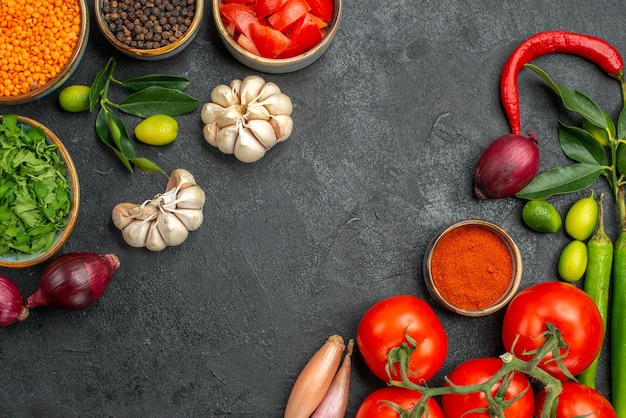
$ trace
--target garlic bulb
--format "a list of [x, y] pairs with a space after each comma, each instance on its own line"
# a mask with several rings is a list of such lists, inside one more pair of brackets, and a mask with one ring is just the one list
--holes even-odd
[[234, 79], [230, 85], [219, 85], [212, 90], [211, 97], [211, 102], [204, 104], [201, 111], [201, 119], [204, 124], [203, 133], [205, 140], [225, 154], [233, 154], [238, 160], [248, 163], [256, 162], [265, 155], [266, 151], [273, 147], [277, 143], [288, 139], [293, 129], [293, 121], [291, 117], [293, 106], [291, 99], [273, 82], [267, 82], [259, 76], [251, 75], [242, 80]]
[[176, 246], [185, 241], [189, 233], [199, 228], [203, 220], [203, 214], [202, 210], [205, 202], [205, 193], [198, 185], [190, 172], [183, 169], [176, 169], [171, 173], [166, 186], [166, 191], [141, 204], [137, 204], [125, 202], [117, 204], [113, 209], [112, 214], [113, 224], [122, 231], [122, 237], [132, 247], [145, 247], [151, 251], [160, 251], [169, 246]]

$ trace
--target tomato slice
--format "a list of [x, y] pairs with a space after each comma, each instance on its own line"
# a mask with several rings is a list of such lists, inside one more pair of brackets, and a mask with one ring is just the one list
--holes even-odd
[[259, 20], [255, 14], [254, 10], [250, 7], [239, 3], [223, 3], [220, 7], [220, 12], [226, 20], [234, 24], [239, 31], [249, 37], [250, 37], [249, 25], [253, 23], [259, 23]]
[[222, 0], [222, 2], [226, 4], [227, 3], [235, 3], [242, 4], [251, 3], [251, 0]]
[[328, 26], [328, 22], [314, 15], [313, 13], [309, 12], [309, 14], [311, 17], [315, 22], [320, 29], [325, 28]]
[[334, 7], [333, 4], [333, 0], [308, 0], [309, 6], [310, 4], [312, 14], [326, 21], [331, 21]]
[[287, 2], [270, 16], [268, 18], [270, 25], [275, 29], [279, 31], [284, 31], [312, 9], [311, 8], [306, 0], [287, 0]]
[[256, 15], [260, 18], [265, 17], [275, 12], [284, 5], [287, 0], [256, 0]]
[[319, 28], [311, 14], [307, 13], [294, 24], [289, 35], [290, 41], [289, 45], [280, 55], [281, 58], [286, 58], [295, 56], [303, 53], [315, 46], [322, 40], [322, 35]]
[[291, 41], [288, 37], [278, 30], [274, 29], [274, 28], [257, 23], [252, 23], [250, 26], [250, 38], [254, 43], [261, 56], [269, 58], [275, 58], [285, 50], [289, 45]]
[[237, 43], [242, 47], [251, 53], [256, 55], [259, 56], [261, 55], [254, 43], [250, 38], [246, 36], [242, 33], [236, 38]]

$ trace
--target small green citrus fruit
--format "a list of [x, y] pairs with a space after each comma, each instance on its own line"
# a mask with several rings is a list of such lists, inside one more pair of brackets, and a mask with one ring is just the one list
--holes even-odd
[[561, 253], [558, 264], [558, 273], [562, 280], [569, 282], [574, 282], [580, 280], [583, 276], [587, 266], [588, 254], [586, 245], [582, 241], [574, 240], [567, 244]]
[[527, 226], [538, 232], [551, 233], [557, 232], [562, 227], [562, 218], [555, 208], [549, 203], [543, 200], [529, 200], [524, 206], [522, 210], [522, 217]]
[[172, 142], [176, 139], [178, 132], [178, 123], [173, 117], [162, 114], [147, 117], [135, 127], [135, 135], [138, 140], [147, 144], [152, 145], [161, 146], [166, 145]]
[[597, 201], [592, 197], [587, 197], [579, 200], [572, 205], [568, 211], [565, 218], [565, 231], [574, 239], [583, 241], [590, 237], [597, 226], [599, 214], [599, 207]]
[[59, 94], [59, 103], [61, 108], [69, 112], [81, 112], [89, 109], [89, 97], [90, 87], [85, 85], [73, 85], [64, 88]]

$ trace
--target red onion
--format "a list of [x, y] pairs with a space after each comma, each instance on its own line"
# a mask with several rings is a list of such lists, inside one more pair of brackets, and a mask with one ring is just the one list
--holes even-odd
[[105, 291], [114, 273], [120, 265], [119, 259], [113, 254], [101, 254], [90, 252], [72, 252], [60, 256], [52, 261], [43, 272], [38, 290], [26, 300], [29, 308], [40, 306], [50, 306], [64, 310], [72, 311], [85, 309], [95, 304]]
[[8, 278], [0, 274], [0, 327], [4, 327], [23, 320], [29, 315], [29, 310], [23, 297], [18, 287]]
[[480, 199], [497, 199], [511, 197], [524, 188], [538, 173], [540, 160], [537, 135], [531, 131], [527, 131], [528, 137], [515, 134], [507, 134], [496, 139], [485, 149], [476, 166], [474, 192]]

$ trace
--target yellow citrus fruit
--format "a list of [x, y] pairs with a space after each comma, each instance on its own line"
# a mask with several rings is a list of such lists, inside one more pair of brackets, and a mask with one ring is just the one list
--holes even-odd
[[89, 95], [90, 87], [83, 85], [73, 85], [65, 88], [60, 92], [58, 97], [61, 108], [69, 112], [81, 112], [89, 109]]
[[569, 282], [574, 282], [580, 280], [584, 275], [587, 265], [588, 257], [587, 248], [583, 241], [575, 240], [568, 243], [561, 253], [558, 264], [558, 273], [562, 280]]
[[597, 225], [599, 214], [599, 207], [597, 201], [592, 197], [587, 197], [579, 200], [572, 205], [568, 211], [565, 218], [565, 231], [574, 239], [583, 241], [590, 237]]
[[160, 114], [147, 117], [135, 127], [135, 135], [138, 140], [147, 144], [160, 146], [169, 144], [176, 139], [178, 132], [178, 122], [172, 117], [167, 115]]
[[562, 218], [555, 208], [549, 203], [543, 200], [529, 200], [524, 206], [522, 210], [522, 217], [527, 226], [534, 230], [539, 232], [552, 233], [556, 232], [562, 227]]

